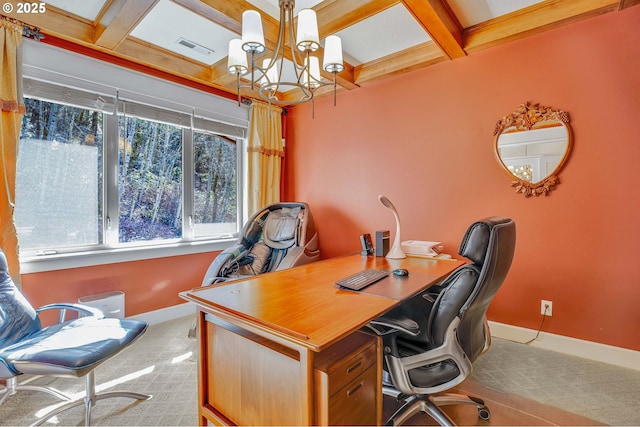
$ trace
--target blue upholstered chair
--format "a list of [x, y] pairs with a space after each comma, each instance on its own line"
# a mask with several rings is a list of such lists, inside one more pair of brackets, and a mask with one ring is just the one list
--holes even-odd
[[[35, 310], [15, 285], [9, 274], [5, 255], [0, 250], [0, 379], [4, 379], [6, 384], [0, 391], [0, 405], [19, 390], [43, 391], [63, 401], [69, 401], [35, 421], [33, 425], [40, 425], [55, 415], [76, 406], [85, 404], [85, 425], [90, 425], [92, 407], [98, 400], [114, 397], [125, 397], [142, 400], [150, 399], [150, 395], [121, 391], [96, 394], [94, 369], [130, 345], [147, 330], [147, 323], [136, 320], [105, 318], [99, 310], [77, 304], [51, 304]], [[18, 377], [25, 375], [85, 378], [86, 390], [84, 399], [72, 401], [69, 397], [52, 388], [34, 385], [18, 384]], [[38, 314], [46, 310], [59, 310], [59, 322], [51, 326], [42, 327]], [[83, 316], [65, 320], [68, 311], [79, 313]]]

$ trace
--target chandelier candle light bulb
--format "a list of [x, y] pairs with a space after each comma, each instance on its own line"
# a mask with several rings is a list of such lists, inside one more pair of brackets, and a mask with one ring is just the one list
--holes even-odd
[[319, 58], [310, 56], [307, 58], [305, 58], [305, 66], [308, 66], [302, 77], [302, 83], [312, 88], [319, 87], [321, 79], [319, 63]]
[[228, 71], [232, 73], [236, 73], [243, 74], [248, 71], [247, 56], [245, 52], [242, 47], [242, 39], [232, 39], [229, 44], [228, 67]]
[[254, 10], [248, 10], [243, 13], [242, 18], [242, 48], [247, 52], [256, 53], [262, 53], [265, 49], [265, 44], [261, 18], [260, 14]]
[[315, 11], [311, 9], [303, 9], [298, 15], [297, 44], [297, 49], [303, 52], [308, 50], [315, 51], [320, 47], [318, 32], [317, 20]]
[[[234, 39], [229, 42], [228, 71], [236, 75], [238, 101], [241, 105], [241, 88], [245, 87], [254, 90], [258, 89], [260, 97], [267, 101], [282, 105], [294, 105], [313, 100], [315, 90], [322, 86], [333, 85], [334, 105], [336, 94], [336, 75], [344, 70], [341, 42], [340, 38], [334, 35], [326, 37], [322, 70], [333, 75], [332, 82], [322, 78], [319, 59], [310, 54], [319, 50], [320, 42], [316, 13], [313, 9], [304, 9], [299, 12], [296, 25], [293, 13], [296, 0], [279, 0], [280, 18], [277, 40], [268, 40], [275, 46], [275, 50], [260, 66], [255, 63], [255, 55], [265, 52], [266, 48], [261, 17], [258, 11], [252, 10], [245, 11], [242, 16], [242, 40]], [[295, 78], [290, 77], [289, 67], [283, 67], [292, 62]], [[250, 73], [250, 78], [241, 80], [240, 76]], [[277, 70], [276, 65], [279, 61], [283, 69]], [[251, 55], [251, 61], [246, 60], [247, 53]], [[286, 97], [278, 95], [286, 91]], [[296, 48], [302, 55], [295, 53]]]
[[323, 67], [325, 71], [335, 73], [344, 71], [341, 39], [337, 36], [331, 35], [325, 39], [325, 44], [323, 62]]

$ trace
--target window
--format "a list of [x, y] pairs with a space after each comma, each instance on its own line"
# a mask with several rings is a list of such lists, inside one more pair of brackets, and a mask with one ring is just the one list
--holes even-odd
[[102, 243], [102, 181], [103, 120], [101, 112], [33, 99], [25, 99], [27, 113], [23, 120], [17, 167], [15, 220], [21, 248], [27, 250], [39, 250], [94, 245]]
[[182, 131], [179, 127], [137, 118], [122, 116], [120, 120], [118, 193], [119, 197], [119, 242], [127, 242], [182, 238]]
[[23, 122], [17, 167], [15, 218], [22, 255], [33, 256], [85, 252], [123, 247], [143, 248], [161, 245], [212, 241], [234, 237], [239, 232], [241, 207], [239, 153], [245, 129], [196, 115], [194, 108], [189, 115], [183, 106], [173, 110], [131, 100], [83, 91], [25, 78], [26, 113]]
[[237, 155], [236, 142], [231, 138], [204, 132], [194, 132], [194, 194], [193, 203], [194, 207], [193, 222], [195, 237], [221, 236], [231, 236], [236, 232], [237, 204]]

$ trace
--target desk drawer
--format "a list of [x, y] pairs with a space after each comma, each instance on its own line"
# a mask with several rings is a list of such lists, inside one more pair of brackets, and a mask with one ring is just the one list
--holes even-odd
[[381, 379], [381, 367], [378, 363], [380, 348], [380, 337], [357, 332], [317, 354], [315, 362], [316, 398], [316, 415], [315, 424], [320, 425], [376, 425], [381, 422], [382, 404]]
[[376, 370], [376, 366], [372, 365], [358, 377], [329, 398], [328, 407], [328, 425], [377, 425], [377, 392], [378, 388]]
[[345, 342], [341, 342], [333, 346], [330, 351], [320, 354], [330, 356], [316, 362], [316, 379], [324, 388], [327, 395], [331, 396], [346, 385], [352, 381], [368, 368], [376, 363], [377, 357], [377, 338], [363, 333], [355, 333], [348, 338]]

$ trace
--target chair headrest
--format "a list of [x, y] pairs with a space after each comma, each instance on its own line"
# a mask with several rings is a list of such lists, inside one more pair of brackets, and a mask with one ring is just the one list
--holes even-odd
[[472, 261], [475, 264], [483, 264], [485, 259], [489, 241], [493, 228], [499, 225], [506, 224], [512, 221], [510, 218], [502, 217], [490, 217], [476, 222], [470, 225], [465, 234], [461, 242], [458, 253]]
[[298, 230], [298, 219], [301, 208], [283, 208], [270, 212], [265, 221], [263, 228], [263, 241], [270, 247], [276, 249], [285, 249], [293, 246], [296, 242]]

